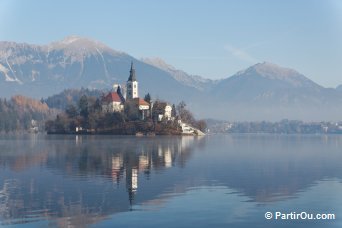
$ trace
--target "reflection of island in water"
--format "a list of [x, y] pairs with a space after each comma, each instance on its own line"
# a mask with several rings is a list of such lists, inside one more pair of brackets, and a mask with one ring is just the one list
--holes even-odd
[[158, 204], [175, 193], [185, 193], [188, 189], [204, 186], [225, 186], [235, 190], [239, 194], [246, 195], [252, 201], [264, 203], [270, 201], [285, 200], [290, 197], [296, 197], [297, 192], [304, 191], [318, 181], [331, 178], [342, 179], [341, 155], [342, 138], [337, 136], [259, 136], [255, 135], [245, 136], [221, 136], [201, 138], [187, 137], [147, 137], [75, 136], [49, 136], [45, 139], [27, 140], [18, 140], [11, 143], [0, 143], [0, 150], [5, 152], [0, 154], [0, 212], [1, 220], [8, 223], [17, 222], [21, 223], [47, 219], [60, 226], [73, 225], [79, 226], [94, 223], [108, 216], [119, 212], [135, 210], [135, 205], [150, 203]]
[[148, 194], [142, 194], [135, 200], [140, 185], [145, 186], [155, 177], [173, 167], [183, 168], [192, 150], [199, 146], [203, 146], [202, 138], [186, 137], [153, 137], [149, 138], [92, 136], [47, 136], [49, 140], [35, 139], [35, 141], [28, 140], [2, 145], [5, 153], [0, 154], [0, 169], [2, 170], [0, 178], [0, 219], [5, 223], [23, 223], [42, 220], [44, 216], [50, 219], [63, 218], [54, 221], [61, 226], [69, 224], [86, 224], [93, 223], [107, 215], [123, 211], [132, 210], [132, 205], [146, 200], [150, 200], [169, 186], [155, 186], [155, 190]]

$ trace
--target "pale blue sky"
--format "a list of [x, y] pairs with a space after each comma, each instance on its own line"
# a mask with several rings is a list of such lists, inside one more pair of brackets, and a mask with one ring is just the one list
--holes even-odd
[[336, 0], [267, 0], [243, 0], [239, 1], [217, 0], [167, 0], [84, 1], [14, 0], [0, 0], [0, 40], [23, 42], [38, 44], [46, 44], [50, 42], [59, 40], [69, 35], [78, 35], [98, 40], [117, 50], [123, 51], [137, 58], [146, 57], [160, 57], [170, 64], [191, 74], [195, 74], [214, 79], [228, 77], [240, 70], [258, 62], [269, 61], [285, 67], [294, 68], [316, 82], [327, 87], [334, 87], [342, 82], [342, 1]]

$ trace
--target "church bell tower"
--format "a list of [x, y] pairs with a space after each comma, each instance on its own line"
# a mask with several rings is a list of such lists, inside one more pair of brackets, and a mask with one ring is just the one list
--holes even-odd
[[128, 100], [132, 99], [137, 98], [139, 97], [138, 92], [138, 83], [136, 79], [135, 70], [133, 64], [133, 60], [131, 63], [130, 75], [126, 84], [127, 86], [126, 92], [127, 91], [126, 95], [126, 99]]

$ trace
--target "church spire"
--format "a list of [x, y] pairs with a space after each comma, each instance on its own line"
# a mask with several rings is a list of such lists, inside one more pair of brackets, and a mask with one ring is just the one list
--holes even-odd
[[130, 75], [128, 81], [133, 81], [131, 82], [136, 81], [138, 80], [136, 80], [135, 69], [133, 65], [133, 60], [131, 63]]
[[127, 88], [126, 93], [126, 99], [128, 100], [132, 99], [137, 98], [139, 97], [138, 92], [138, 81], [136, 79], [135, 70], [133, 64], [133, 60], [131, 63], [130, 75], [128, 79], [126, 84]]

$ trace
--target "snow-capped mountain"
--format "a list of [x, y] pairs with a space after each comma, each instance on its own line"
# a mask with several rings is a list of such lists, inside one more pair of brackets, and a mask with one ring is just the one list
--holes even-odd
[[267, 62], [263, 62], [265, 63], [260, 63], [248, 68], [247, 70], [237, 73], [237, 76], [242, 75], [256, 76], [260, 76], [268, 79], [277, 81], [282, 82], [290, 88], [309, 88], [322, 89], [322, 87], [312, 81], [293, 69], [281, 67], [275, 64]]
[[342, 112], [342, 95], [334, 89], [325, 88], [317, 84], [298, 72], [292, 69], [286, 68], [270, 63], [265, 62], [257, 64], [239, 72], [232, 76], [223, 80], [213, 88], [211, 93], [215, 100], [221, 100], [222, 105], [230, 108], [222, 108], [218, 111], [232, 118], [238, 117], [239, 120], [247, 119], [266, 120], [278, 120], [282, 118], [292, 119], [313, 120], [327, 120], [338, 119]]
[[30, 96], [39, 97], [51, 95], [61, 91], [66, 88], [78, 88], [82, 87], [91, 88], [110, 88], [115, 83], [125, 83], [128, 77], [131, 61], [133, 61], [138, 73], [138, 80], [141, 81], [140, 85], [142, 97], [146, 91], [151, 92], [155, 97], [164, 98], [172, 93], [169, 88], [174, 88], [178, 91], [186, 94], [197, 91], [195, 88], [189, 90], [187, 85], [176, 80], [167, 72], [154, 66], [142, 62], [123, 52], [116, 51], [105, 45], [100, 42], [85, 38], [75, 36], [71, 36], [62, 40], [45, 45], [40, 46], [36, 45], [22, 44], [11, 42], [0, 42], [0, 96], [8, 96], [19, 93]]
[[218, 97], [226, 97], [227, 99], [244, 100], [251, 102], [261, 101], [263, 102], [274, 99], [274, 102], [291, 102], [291, 96], [295, 101], [299, 99], [299, 95], [303, 94], [304, 97], [310, 94], [309, 99], [315, 95], [319, 96], [323, 93], [325, 89], [296, 71], [292, 69], [281, 67], [271, 63], [265, 62], [263, 63], [259, 63], [239, 72], [232, 76], [222, 81], [214, 88], [213, 93]]
[[7, 97], [18, 94], [40, 98], [49, 96], [68, 88], [97, 88], [110, 90], [114, 83], [125, 83], [129, 75], [130, 64], [133, 60], [139, 84], [139, 91], [141, 98], [149, 91], [153, 99], [164, 99], [176, 104], [183, 99], [198, 117], [211, 117], [232, 120], [277, 120], [285, 118], [292, 119], [315, 120], [337, 120], [342, 116], [342, 98], [341, 87], [334, 89], [325, 88], [317, 84], [295, 70], [282, 67], [266, 62], [257, 64], [239, 72], [232, 76], [221, 80], [212, 80], [199, 76], [193, 76], [166, 63], [160, 59], [152, 59], [146, 58], [138, 60], [126, 53], [114, 50], [100, 42], [85, 38], [75, 36], [71, 36], [62, 40], [41, 46], [22, 43], [8, 42], [0, 42], [0, 96]]

